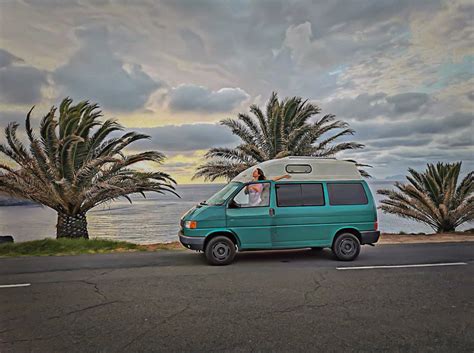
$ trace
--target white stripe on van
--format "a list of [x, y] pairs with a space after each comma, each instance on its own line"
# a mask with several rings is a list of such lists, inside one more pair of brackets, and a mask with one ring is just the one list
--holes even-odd
[[353, 267], [355, 266], [347, 267], [338, 267], [335, 269], [340, 270], [359, 270], [368, 269], [389, 268], [403, 268], [424, 267], [429, 267], [446, 266], [450, 266], [467, 265], [467, 263], [463, 262], [456, 262], [454, 263], [444, 263], [424, 264], [420, 264], [398, 265], [387, 265], [371, 266], [367, 266]]

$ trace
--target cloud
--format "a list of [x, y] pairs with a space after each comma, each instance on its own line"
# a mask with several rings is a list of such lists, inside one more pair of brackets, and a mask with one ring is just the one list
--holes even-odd
[[67, 63], [57, 69], [52, 76], [61, 89], [62, 94], [77, 99], [89, 99], [100, 104], [104, 108], [116, 111], [129, 112], [143, 108], [151, 94], [163, 84], [152, 79], [139, 64], [126, 62], [114, 53], [109, 43], [109, 32], [104, 26], [94, 26], [76, 30], [76, 35], [80, 41], [81, 45]]
[[375, 140], [388, 138], [407, 137], [418, 135], [427, 135], [446, 134], [472, 127], [474, 119], [474, 114], [467, 112], [456, 112], [448, 116], [435, 118], [433, 117], [425, 117], [414, 119], [398, 121], [388, 121], [390, 120], [374, 121], [354, 122], [350, 125], [356, 130], [356, 138], [363, 141], [370, 140]]
[[34, 67], [22, 64], [24, 61], [3, 49], [0, 49], [0, 102], [10, 104], [33, 104], [38, 102], [42, 97], [41, 89], [48, 84], [46, 71], [40, 70]]
[[[347, 155], [374, 164], [374, 175], [399, 174], [409, 166], [420, 166], [434, 158], [445, 160], [472, 157], [472, 116], [474, 99], [472, 74], [473, 52], [472, 0], [372, 0], [356, 1], [336, 0], [323, 2], [278, 0], [237, 2], [213, 0], [192, 1], [143, 0], [129, 4], [121, 0], [75, 0], [58, 7], [59, 0], [25, 1], [17, 3], [3, 2], [1, 6], [3, 26], [0, 37], [9, 53], [0, 52], [0, 67], [11, 68], [28, 67], [19, 57], [46, 74], [46, 78], [59, 86], [46, 90], [41, 86], [44, 95], [57, 93], [95, 100], [129, 126], [186, 123], [180, 126], [170, 125], [149, 130], [154, 137], [149, 143], [156, 148], [196, 159], [195, 151], [203, 151], [212, 146], [238, 144], [225, 128], [203, 122], [216, 120], [216, 113], [244, 110], [259, 97], [261, 107], [272, 91], [277, 90], [280, 97], [299, 95], [321, 105], [324, 113], [335, 113], [338, 119], [347, 120], [358, 133], [348, 138], [368, 145], [363, 151], [348, 151]], [[192, 169], [190, 165], [176, 165], [184, 171]], [[7, 106], [10, 111], [27, 109]], [[151, 110], [154, 114], [144, 114], [145, 109]], [[14, 94], [24, 94], [28, 87]]]
[[380, 91], [395, 93], [411, 90], [415, 87], [424, 91], [431, 91], [439, 90], [454, 83], [469, 80], [472, 76], [472, 38], [474, 34], [472, 23], [472, 10], [473, 6], [469, 0], [454, 0], [450, 1], [442, 1], [429, 11], [429, 9], [420, 8], [421, 11], [412, 12], [408, 18], [402, 20], [409, 25], [404, 46], [395, 50], [383, 50], [369, 56], [365, 55], [362, 60], [349, 66], [340, 79], [344, 82], [353, 82], [356, 90], [369, 92]]
[[408, 113], [424, 113], [429, 105], [432, 101], [428, 94], [424, 93], [412, 92], [403, 93], [390, 96], [383, 92], [372, 94], [364, 93], [352, 98], [342, 98], [333, 100], [323, 106], [324, 110], [337, 116], [342, 119], [347, 119], [366, 120], [382, 116], [396, 118]]
[[416, 112], [425, 104], [429, 101], [429, 96], [424, 93], [404, 93], [392, 96], [386, 98], [386, 102], [393, 105], [393, 112], [402, 114], [407, 113]]
[[455, 147], [468, 147], [472, 152], [472, 148], [474, 148], [474, 137], [472, 129], [466, 129], [455, 134], [445, 135], [441, 136], [436, 139], [440, 144], [448, 148]]
[[403, 137], [397, 138], [385, 138], [378, 140], [368, 142], [368, 150], [372, 147], [379, 148], [384, 148], [398, 146], [423, 146], [428, 144], [432, 141], [432, 137], [420, 136], [414, 138], [407, 138]]
[[[437, 0], [428, 4], [424, 1], [367, 1], [363, 3], [342, 1], [320, 2], [316, 4], [310, 1], [247, 1], [244, 6], [222, 1], [200, 1], [196, 4], [185, 1], [164, 1], [164, 7], [174, 20], [187, 18], [186, 26], [196, 31], [206, 44], [206, 50], [209, 54], [208, 62], [219, 66], [229, 75], [231, 87], [236, 84], [252, 95], [265, 94], [277, 89], [282, 95], [300, 95], [310, 98], [324, 98], [349, 82], [338, 82], [338, 75], [328, 76], [328, 71], [334, 72], [342, 66], [341, 74], [350, 65], [384, 50], [399, 52], [408, 45], [409, 27], [407, 19], [410, 14], [421, 9], [429, 13], [439, 5]], [[212, 80], [225, 77], [224, 75], [213, 75]], [[178, 69], [189, 66], [180, 65]], [[180, 60], [189, 61], [181, 56]]]
[[[1, 111], [0, 114], [0, 127], [5, 127], [8, 123], [12, 122], [16, 122], [22, 124], [23, 124], [26, 118], [26, 113], [22, 113], [14, 111]], [[0, 130], [0, 137], [3, 138], [2, 133], [3, 135], [3, 130]], [[23, 128], [19, 129], [22, 130]]]
[[172, 111], [192, 111], [208, 113], [228, 112], [231, 111], [241, 103], [249, 98], [249, 95], [243, 90], [239, 88], [224, 88], [214, 91], [202, 86], [198, 86], [190, 84], [184, 84], [172, 89], [169, 95], [170, 101], [169, 106]]
[[5, 50], [0, 48], [0, 68], [3, 68], [11, 65], [12, 63], [17, 62], [23, 62], [23, 60], [22, 59], [17, 57]]
[[187, 54], [190, 55], [194, 58], [198, 58], [202, 61], [207, 59], [207, 55], [204, 42], [202, 38], [198, 34], [188, 28], [184, 28], [178, 31], [181, 38], [184, 42]]
[[140, 129], [134, 129], [140, 132], [148, 135], [151, 137], [150, 141], [139, 142], [134, 146], [137, 148], [144, 148], [149, 149], [150, 147], [163, 151], [188, 151], [208, 149], [212, 147], [236, 145], [239, 140], [231, 132], [228, 128], [217, 124], [186, 124], [182, 125], [168, 125], [159, 127]]

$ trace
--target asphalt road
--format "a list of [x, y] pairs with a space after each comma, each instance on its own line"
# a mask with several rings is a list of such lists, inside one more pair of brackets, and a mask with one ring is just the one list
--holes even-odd
[[[364, 246], [357, 261], [349, 263], [335, 261], [328, 250], [318, 253], [306, 250], [275, 252], [256, 252], [239, 254], [235, 263], [226, 267], [207, 266], [202, 255], [189, 251], [174, 251], [65, 257], [0, 259], [0, 352], [319, 352], [473, 352], [474, 242], [427, 244]], [[427, 267], [374, 268], [345, 270], [340, 267], [392, 265], [436, 264], [440, 263], [456, 264]], [[10, 284], [31, 284], [23, 287], [1, 287]]]

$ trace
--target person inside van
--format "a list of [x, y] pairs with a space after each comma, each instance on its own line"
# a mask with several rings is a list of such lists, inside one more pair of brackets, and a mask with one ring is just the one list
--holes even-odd
[[[259, 206], [262, 201], [261, 196], [264, 189], [264, 185], [260, 183], [255, 184], [251, 184], [246, 187], [246, 192], [249, 196], [249, 206]], [[258, 181], [269, 180], [265, 176], [263, 170], [259, 168], [255, 168], [252, 174], [252, 181]], [[285, 175], [279, 176], [269, 179], [275, 181], [287, 178], [291, 178], [291, 175], [287, 174]]]

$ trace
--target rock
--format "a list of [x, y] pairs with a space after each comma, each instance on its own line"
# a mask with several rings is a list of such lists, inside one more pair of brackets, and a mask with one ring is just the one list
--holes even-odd
[[14, 241], [14, 240], [13, 236], [9, 235], [5, 236], [0, 236], [0, 243], [13, 243]]

